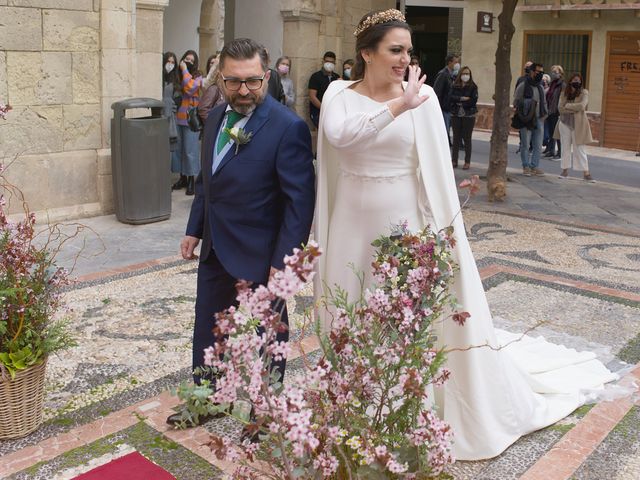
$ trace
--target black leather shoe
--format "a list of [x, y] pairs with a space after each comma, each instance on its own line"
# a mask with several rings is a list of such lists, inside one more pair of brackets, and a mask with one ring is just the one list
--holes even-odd
[[195, 191], [194, 187], [195, 181], [193, 176], [188, 176], [187, 179], [186, 192], [185, 192], [187, 196], [191, 196], [194, 195]]
[[181, 175], [178, 181], [173, 184], [172, 186], [172, 190], [179, 190], [186, 187], [187, 185], [187, 177], [183, 175]]
[[261, 440], [259, 437], [259, 431], [256, 431], [253, 433], [245, 426], [242, 431], [240, 438], [240, 442], [242, 443], [246, 440], [253, 444], [257, 444], [261, 442]]

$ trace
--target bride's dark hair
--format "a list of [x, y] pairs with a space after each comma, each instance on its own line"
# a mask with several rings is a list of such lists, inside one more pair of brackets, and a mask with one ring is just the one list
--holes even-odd
[[[398, 20], [393, 20], [373, 25], [365, 29], [357, 35], [355, 48], [356, 52], [355, 63], [352, 72], [351, 78], [358, 81], [364, 77], [365, 67], [365, 62], [361, 52], [364, 50], [370, 50], [375, 51], [387, 32], [394, 28], [402, 28], [411, 32], [410, 26], [405, 22]], [[385, 10], [375, 10], [363, 16], [359, 23], [361, 25], [370, 17]]]

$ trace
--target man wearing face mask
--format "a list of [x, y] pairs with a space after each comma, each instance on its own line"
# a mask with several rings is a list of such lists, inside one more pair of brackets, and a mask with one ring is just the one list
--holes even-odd
[[449, 137], [449, 144], [451, 145], [451, 139], [449, 136], [450, 126], [450, 96], [454, 79], [457, 75], [460, 69], [459, 56], [452, 54], [448, 54], [445, 59], [446, 65], [443, 69], [438, 72], [434, 82], [433, 88], [438, 98], [443, 115], [448, 137]]
[[[544, 69], [542, 64], [533, 63], [525, 80], [517, 87], [515, 91], [513, 104], [517, 111], [528, 113], [530, 108], [535, 108], [535, 112], [531, 113], [531, 122], [520, 129], [521, 146], [520, 153], [524, 176], [545, 176], [544, 172], [538, 168], [541, 155], [543, 135], [544, 133], [544, 122], [548, 113], [546, 100], [542, 84], [542, 78], [544, 73]], [[522, 148], [522, 145], [529, 145], [530, 141], [532, 146], [532, 150], [531, 155], [527, 148]]]
[[311, 120], [317, 129], [318, 126], [322, 99], [328, 87], [331, 82], [340, 78], [334, 71], [336, 63], [336, 56], [334, 52], [328, 51], [323, 55], [323, 68], [311, 75], [308, 84], [310, 105], [309, 110]]

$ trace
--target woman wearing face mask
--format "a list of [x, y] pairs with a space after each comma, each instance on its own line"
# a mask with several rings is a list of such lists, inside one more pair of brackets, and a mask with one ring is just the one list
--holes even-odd
[[[563, 66], [558, 65], [551, 66], [551, 82], [546, 93], [546, 98], [548, 111], [548, 115], [545, 121], [545, 139], [548, 135], [548, 141], [546, 145], [546, 149], [543, 153], [546, 158], [551, 158], [556, 161], [560, 159], [561, 153], [561, 141], [554, 138], [554, 134], [559, 117], [558, 107], [561, 93], [565, 87]], [[556, 150], [556, 142], [557, 144], [557, 153]]]
[[178, 130], [178, 143], [172, 157], [172, 172], [180, 174], [180, 178], [171, 188], [175, 190], [186, 187], [186, 195], [194, 195], [195, 176], [199, 173], [200, 168], [199, 153], [199, 132], [192, 131], [188, 125], [188, 110], [193, 107], [197, 108], [200, 100], [200, 91], [204, 79], [198, 68], [198, 57], [195, 51], [189, 50], [182, 56], [179, 66], [178, 78], [182, 96], [181, 102], [176, 115]]
[[210, 56], [207, 61], [207, 77], [204, 79], [202, 88], [204, 92], [198, 106], [198, 113], [204, 124], [209, 114], [210, 110], [220, 103], [224, 102], [224, 98], [217, 84], [218, 76], [218, 53]]
[[175, 114], [178, 106], [174, 100], [174, 92], [178, 83], [176, 70], [177, 58], [173, 52], [165, 52], [163, 55], [163, 100], [165, 108], [165, 113], [169, 119], [170, 152], [174, 152], [177, 146], [177, 142], [178, 134]]
[[567, 179], [569, 167], [582, 172], [584, 180], [593, 183], [595, 182], [589, 171], [588, 161], [584, 145], [593, 142], [590, 126], [586, 112], [588, 101], [588, 92], [583, 86], [583, 79], [581, 73], [573, 73], [568, 84], [560, 96], [558, 109], [560, 117], [555, 134], [560, 136], [563, 147], [561, 162], [562, 171], [559, 178]]
[[477, 112], [478, 87], [473, 80], [470, 68], [465, 66], [460, 71], [454, 82], [450, 96], [451, 125], [453, 132], [452, 161], [453, 167], [457, 169], [458, 163], [458, 156], [461, 140], [464, 140], [465, 160], [463, 168], [466, 170], [470, 168], [471, 151], [472, 146], [471, 141], [472, 134], [475, 123], [475, 116]]
[[285, 98], [285, 105], [292, 110], [295, 110], [295, 91], [294, 86], [289, 74], [291, 69], [291, 61], [288, 56], [279, 57], [276, 63], [276, 69], [281, 81]]
[[353, 59], [347, 59], [343, 64], [343, 72], [342, 79], [345, 80], [349, 80], [351, 79], [351, 75], [352, 69], [355, 63]]

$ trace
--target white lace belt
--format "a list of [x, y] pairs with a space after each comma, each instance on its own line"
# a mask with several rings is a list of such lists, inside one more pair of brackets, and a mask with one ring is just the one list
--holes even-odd
[[401, 180], [409, 178], [417, 178], [417, 170], [413, 172], [408, 172], [403, 174], [395, 175], [365, 175], [357, 173], [350, 172], [340, 169], [339, 174], [343, 177], [356, 180], [363, 182], [392, 183]]

